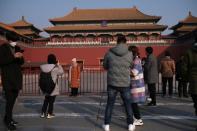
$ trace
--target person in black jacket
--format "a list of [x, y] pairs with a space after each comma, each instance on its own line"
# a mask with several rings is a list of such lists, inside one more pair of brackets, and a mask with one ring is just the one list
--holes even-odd
[[10, 130], [15, 130], [16, 128], [17, 122], [13, 120], [12, 113], [13, 108], [20, 89], [22, 88], [22, 75], [21, 66], [24, 62], [23, 54], [23, 50], [22, 50], [16, 45], [17, 43], [15, 38], [11, 36], [7, 35], [6, 37], [8, 41], [8, 42], [1, 45], [0, 48], [0, 63], [2, 82], [3, 89], [5, 93], [6, 105], [4, 121], [5, 124], [9, 131]]
[[145, 82], [148, 86], [148, 90], [150, 95], [151, 101], [152, 102], [149, 102], [147, 106], [156, 106], [156, 83], [158, 83], [158, 70], [157, 59], [154, 55], [153, 52], [153, 48], [151, 47], [146, 47], [145, 49], [147, 57], [145, 61], [144, 68], [144, 78]]
[[193, 102], [194, 102], [195, 114], [197, 117], [197, 58], [196, 60], [197, 56], [197, 36], [195, 36], [195, 41], [194, 41], [192, 46], [185, 54], [183, 59], [183, 63], [181, 67], [182, 71], [183, 80], [189, 82], [189, 92], [191, 95]]
[[178, 61], [176, 63], [176, 79], [178, 82], [178, 93], [179, 97], [183, 97], [182, 96], [187, 98], [188, 96], [187, 86], [187, 82], [183, 80], [183, 73], [181, 72], [183, 72], [181, 68], [183, 67], [181, 67], [183, 64], [183, 60], [184, 56], [182, 55]]

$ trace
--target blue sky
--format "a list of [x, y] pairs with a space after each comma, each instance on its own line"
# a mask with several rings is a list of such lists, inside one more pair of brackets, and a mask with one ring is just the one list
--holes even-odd
[[[189, 11], [191, 11], [193, 16], [197, 16], [197, 0], [0, 0], [0, 21], [8, 24], [14, 22], [18, 20], [23, 16], [25, 16], [25, 18], [28, 22], [32, 23], [37, 27], [41, 29], [53, 25], [47, 20], [55, 17], [61, 17], [71, 12], [74, 7], [81, 8], [92, 8], [90, 9], [97, 8], [129, 8], [135, 6], [141, 11], [146, 14], [150, 15], [163, 16], [159, 23], [160, 24], [168, 25], [170, 27], [176, 24], [187, 16]], [[170, 30], [166, 30], [163, 34], [167, 34], [171, 32]], [[45, 32], [41, 34], [46, 36]]]

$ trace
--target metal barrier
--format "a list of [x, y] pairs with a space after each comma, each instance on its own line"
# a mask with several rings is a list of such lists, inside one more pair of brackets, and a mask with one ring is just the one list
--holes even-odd
[[[97, 66], [98, 67], [84, 67], [81, 73], [80, 83], [79, 94], [88, 94], [86, 93], [97, 94], [102, 92], [106, 92], [107, 82], [107, 72], [105, 71], [101, 67]], [[39, 87], [39, 77], [40, 71], [38, 70], [34, 70], [36, 71], [27, 71], [23, 72], [23, 88], [20, 94], [21, 95], [41, 95], [42, 93]], [[71, 90], [69, 86], [69, 79], [68, 81], [69, 72], [70, 71], [66, 70], [64, 75], [58, 77], [58, 82], [60, 90], [60, 94], [63, 95], [69, 94]]]
[[[79, 94], [81, 94], [81, 95], [90, 93], [93, 94], [97, 94], [101, 93], [106, 92], [107, 88], [107, 71], [103, 70], [103, 68], [99, 66], [92, 66], [90, 67], [84, 67], [82, 71], [81, 72], [80, 86], [79, 90]], [[34, 70], [32, 71], [24, 71], [23, 74], [23, 87], [20, 93], [20, 95], [42, 95], [42, 92], [40, 91], [39, 84], [38, 85], [40, 71], [38, 70]], [[64, 75], [60, 76], [59, 75], [58, 82], [59, 86], [61, 95], [65, 95], [69, 94], [71, 90], [69, 86], [68, 75], [69, 77], [69, 72], [70, 71], [66, 70]], [[156, 86], [157, 93], [162, 93], [161, 76], [160, 74], [159, 77], [159, 81]], [[174, 78], [173, 86], [174, 88], [173, 93], [177, 93], [177, 83]]]
[[[28, 71], [28, 70], [23, 72], [23, 87], [20, 93], [20, 95], [42, 95], [42, 93], [39, 86], [39, 77], [40, 71], [38, 70], [34, 70]], [[60, 93], [66, 92], [64, 93], [68, 92], [69, 88], [68, 84], [67, 79], [63, 79], [66, 77], [64, 77], [65, 75], [63, 76], [59, 76], [58, 78], [58, 82], [60, 89]], [[67, 72], [64, 73], [67, 74]]]

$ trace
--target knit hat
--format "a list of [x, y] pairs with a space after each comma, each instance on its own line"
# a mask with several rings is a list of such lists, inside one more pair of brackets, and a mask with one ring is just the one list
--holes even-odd
[[77, 62], [76, 58], [74, 58], [70, 61], [74, 62]]

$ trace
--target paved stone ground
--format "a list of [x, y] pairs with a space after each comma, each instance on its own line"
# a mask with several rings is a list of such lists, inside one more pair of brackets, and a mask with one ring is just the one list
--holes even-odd
[[[58, 96], [55, 103], [54, 110], [56, 117], [52, 119], [47, 119], [39, 117], [42, 104], [44, 96], [20, 96], [17, 101], [14, 110], [14, 119], [20, 123], [18, 126], [17, 131], [102, 131], [101, 125], [103, 124], [103, 118], [106, 101], [106, 96], [101, 97], [99, 96], [80, 96], [78, 97]], [[162, 98], [159, 96], [157, 96], [158, 104], [156, 107], [148, 107], [144, 105], [140, 106], [143, 119], [144, 125], [136, 128], [136, 131], [197, 131], [197, 118], [194, 114], [193, 104], [190, 98], [183, 98], [181, 99], [176, 97], [170, 98]], [[118, 96], [115, 104], [111, 127], [111, 131], [126, 131], [127, 127], [125, 118], [124, 109], [122, 105], [122, 102]], [[4, 110], [5, 103], [3, 98], [0, 96], [0, 131], [7, 131], [2, 121]], [[99, 119], [97, 120], [98, 109], [101, 109], [99, 113]], [[102, 102], [100, 107], [100, 101]]]

